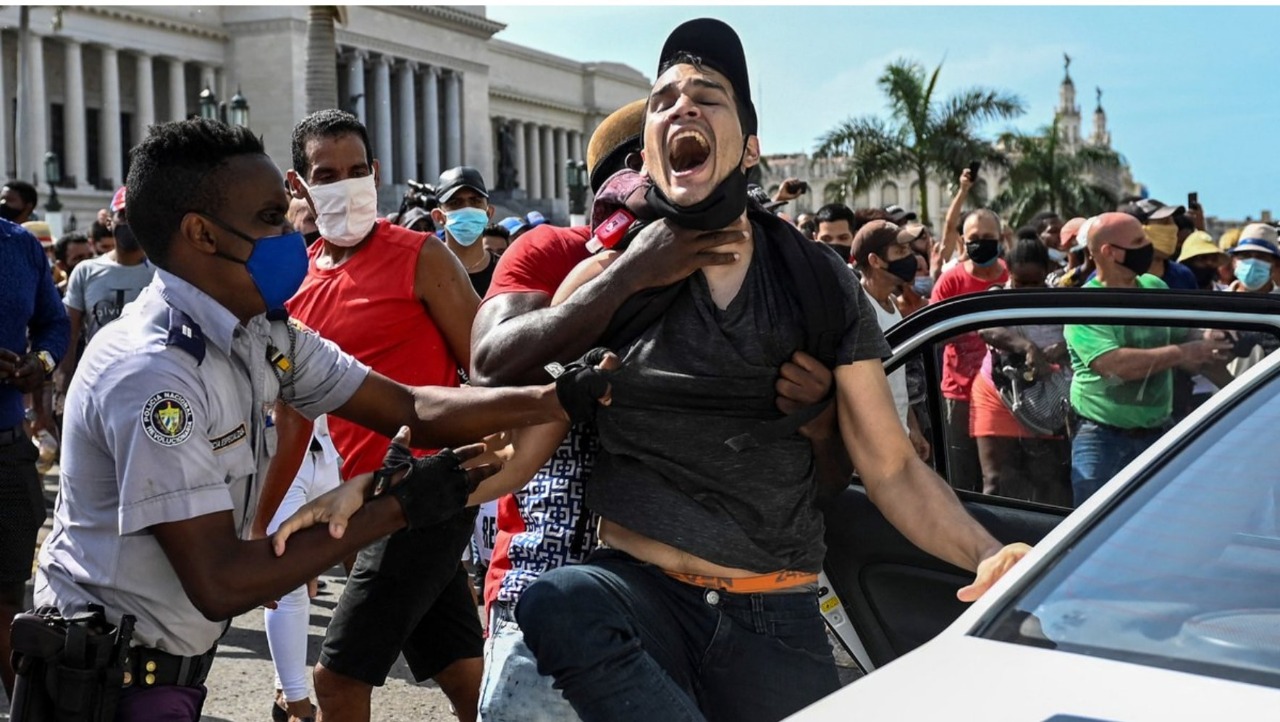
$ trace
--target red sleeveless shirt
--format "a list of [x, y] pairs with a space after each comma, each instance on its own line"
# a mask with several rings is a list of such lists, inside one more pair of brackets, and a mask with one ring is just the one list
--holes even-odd
[[[396, 381], [409, 385], [459, 386], [458, 365], [440, 331], [414, 290], [418, 259], [424, 242], [439, 241], [378, 219], [373, 233], [356, 252], [337, 268], [319, 269], [315, 262], [323, 247], [323, 241], [316, 241], [309, 250], [309, 271], [298, 293], [286, 304], [291, 315], [376, 371]], [[343, 419], [329, 417], [331, 438], [343, 459], [342, 479], [379, 469], [390, 439]]]

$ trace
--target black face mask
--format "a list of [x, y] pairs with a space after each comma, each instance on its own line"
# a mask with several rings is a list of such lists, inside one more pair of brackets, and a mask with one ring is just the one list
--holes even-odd
[[891, 274], [899, 279], [906, 284], [910, 284], [914, 283], [918, 267], [916, 256], [912, 254], [906, 257], [889, 262], [886, 269]]
[[1198, 287], [1204, 289], [1211, 288], [1213, 281], [1217, 278], [1218, 272], [1217, 268], [1211, 266], [1195, 265], [1188, 266], [1193, 273], [1196, 279]]
[[308, 246], [310, 246], [321, 237], [321, 233], [318, 229], [313, 231], [303, 234], [304, 240]]
[[140, 246], [131, 228], [128, 224], [116, 223], [113, 229], [113, 236], [116, 241], [116, 246], [117, 250], [129, 253], [139, 250]]
[[832, 249], [847, 263], [850, 261], [851, 255], [851, 246], [848, 246], [836, 244], [827, 244]]
[[748, 181], [741, 169], [741, 158], [739, 164], [711, 193], [706, 199], [692, 206], [678, 206], [669, 200], [654, 183], [646, 193], [646, 200], [649, 206], [658, 216], [690, 230], [717, 230], [727, 227], [739, 218], [746, 211], [748, 200]]
[[6, 204], [0, 204], [0, 218], [10, 221], [15, 221], [22, 213], [22, 209], [13, 207]]
[[1123, 249], [1125, 254], [1124, 260], [1119, 263], [1133, 272], [1136, 276], [1140, 276], [1146, 273], [1150, 269], [1154, 256], [1154, 244], [1148, 244], [1139, 248]]
[[969, 258], [976, 264], [980, 266], [987, 266], [996, 260], [999, 254], [999, 239], [991, 238], [979, 238], [966, 243], [966, 248]]

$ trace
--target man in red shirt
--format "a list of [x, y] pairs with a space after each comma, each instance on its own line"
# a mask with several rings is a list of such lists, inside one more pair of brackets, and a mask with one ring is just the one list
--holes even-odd
[[[307, 117], [293, 130], [293, 169], [287, 174], [291, 191], [311, 204], [322, 237], [311, 246], [307, 278], [287, 306], [291, 314], [385, 376], [410, 385], [458, 386], [458, 370], [470, 365], [470, 329], [479, 301], [461, 264], [439, 239], [376, 219], [378, 161], [371, 158], [365, 127], [352, 115], [337, 110], [322, 110]], [[470, 538], [475, 510], [471, 508], [447, 522], [425, 529], [401, 531], [361, 551], [329, 627], [315, 675], [317, 697], [323, 714], [340, 720], [369, 720], [372, 687], [381, 685], [401, 651], [418, 681], [433, 677], [450, 698], [462, 720], [474, 720], [482, 666], [482, 634], [460, 558]], [[389, 439], [365, 428], [334, 418], [329, 431], [342, 460], [343, 479], [380, 468]], [[311, 429], [295, 415], [280, 415], [280, 471], [286, 488], [307, 445]]]
[[[971, 388], [974, 377], [980, 368], [986, 348], [977, 332], [969, 332], [958, 336], [945, 345], [941, 389], [945, 402], [944, 411], [947, 445], [947, 479], [954, 488], [981, 491], [981, 477], [976, 445], [969, 431]], [[940, 275], [931, 297], [934, 303], [967, 294], [983, 292], [1008, 282], [1007, 266], [999, 256], [1001, 222], [999, 216], [989, 209], [982, 208], [971, 212], [963, 222], [962, 233], [968, 258]]]

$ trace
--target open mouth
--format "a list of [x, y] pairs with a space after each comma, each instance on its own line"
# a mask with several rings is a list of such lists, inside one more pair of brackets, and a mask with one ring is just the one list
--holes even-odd
[[686, 130], [678, 133], [668, 143], [669, 162], [672, 171], [676, 176], [686, 175], [695, 172], [706, 164], [711, 154], [710, 144], [704, 135], [694, 130]]

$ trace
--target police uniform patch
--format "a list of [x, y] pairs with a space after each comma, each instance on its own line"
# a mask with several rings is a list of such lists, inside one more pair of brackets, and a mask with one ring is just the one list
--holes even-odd
[[180, 393], [169, 391], [163, 391], [152, 396], [145, 404], [141, 416], [141, 423], [148, 437], [155, 442], [164, 446], [175, 446], [181, 444], [190, 437], [193, 424], [190, 404]]

